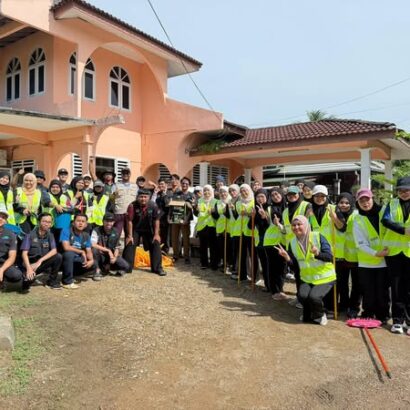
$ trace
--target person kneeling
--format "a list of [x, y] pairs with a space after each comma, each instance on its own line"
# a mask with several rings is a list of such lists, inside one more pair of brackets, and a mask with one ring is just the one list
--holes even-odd
[[5, 210], [0, 210], [0, 283], [6, 280], [13, 283], [21, 282], [23, 275], [21, 271], [15, 265], [16, 258], [17, 252], [17, 238], [15, 234], [8, 229], [4, 228], [4, 226], [7, 222], [8, 214]]
[[92, 273], [96, 274], [95, 265], [91, 245], [90, 235], [85, 230], [87, 227], [87, 216], [84, 214], [76, 214], [71, 227], [63, 230], [60, 237], [64, 251], [62, 269], [63, 273], [62, 277], [63, 287], [67, 289], [77, 289], [79, 286], [74, 283], [74, 273], [79, 274]]
[[51, 231], [52, 221], [52, 216], [48, 213], [39, 214], [38, 221], [38, 225], [30, 233], [26, 235], [21, 246], [23, 266], [25, 273], [25, 278], [23, 282], [23, 290], [28, 290], [35, 279], [35, 276], [43, 272], [49, 272], [49, 277], [46, 286], [51, 289], [60, 289], [60, 285], [58, 279], [58, 274], [62, 261], [62, 256], [58, 254], [54, 236]]
[[114, 228], [115, 218], [113, 213], [106, 213], [103, 218], [103, 225], [95, 228], [92, 233], [91, 240], [93, 253], [97, 268], [96, 275], [94, 276], [94, 280], [100, 280], [102, 277], [101, 271], [104, 273], [109, 273], [110, 269], [116, 271], [117, 276], [123, 276], [129, 268], [129, 264], [121, 257], [119, 255], [119, 242], [120, 236]]
[[276, 248], [282, 257], [299, 272], [301, 283], [298, 294], [298, 298], [303, 306], [303, 321], [308, 322], [313, 321], [322, 325], [327, 325], [327, 319], [323, 302], [323, 298], [329, 293], [333, 286], [336, 279], [335, 269], [331, 261], [333, 259], [330, 245], [324, 237], [317, 232], [311, 232], [310, 226], [306, 217], [299, 215], [294, 218], [291, 225], [295, 237], [290, 241], [289, 253], [280, 245]]

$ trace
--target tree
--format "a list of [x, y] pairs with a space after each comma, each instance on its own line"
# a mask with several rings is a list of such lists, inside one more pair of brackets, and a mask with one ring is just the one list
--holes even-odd
[[306, 114], [310, 122], [315, 122], [328, 119], [334, 119], [335, 117], [331, 115], [328, 115], [325, 111], [321, 111], [319, 108], [319, 110], [315, 110], [307, 111]]

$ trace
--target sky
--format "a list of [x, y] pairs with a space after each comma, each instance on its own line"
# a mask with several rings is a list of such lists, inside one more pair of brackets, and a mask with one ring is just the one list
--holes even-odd
[[[151, 0], [152, 3], [175, 47], [203, 63], [202, 69], [193, 74], [193, 78], [215, 111], [222, 112], [226, 120], [254, 128], [306, 121], [306, 111], [320, 109], [336, 117], [395, 123], [400, 128], [410, 130], [410, 2], [406, 0], [385, 1], [381, 0]], [[92, 4], [106, 11], [164, 42], [168, 41], [147, 0], [87, 0]], [[168, 95], [172, 98], [206, 108], [206, 104], [187, 75], [169, 79]]]

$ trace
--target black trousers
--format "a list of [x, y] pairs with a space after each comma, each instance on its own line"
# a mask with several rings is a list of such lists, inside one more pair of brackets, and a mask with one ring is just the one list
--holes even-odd
[[410, 321], [410, 259], [402, 253], [385, 258], [389, 271], [389, 279], [391, 287], [392, 307], [392, 316], [394, 324], [402, 324], [405, 320]]
[[232, 274], [237, 274], [238, 270], [238, 265], [239, 245], [239, 237], [235, 236], [230, 238], [231, 248], [231, 262], [230, 269]]
[[375, 318], [384, 322], [389, 316], [389, 293], [388, 272], [388, 268], [370, 268], [358, 267], [359, 282], [363, 297], [362, 305], [363, 311], [361, 316], [367, 318]]
[[[339, 311], [345, 311], [348, 309], [354, 310], [358, 312], [360, 309], [361, 295], [358, 274], [358, 269], [357, 264], [350, 263], [344, 260], [338, 260], [336, 264], [337, 288], [339, 305]], [[349, 287], [349, 279], [351, 279], [351, 290]]]
[[[249, 269], [248, 273], [248, 262], [251, 258], [252, 252], [252, 240], [250, 236], [242, 235], [242, 246], [240, 258], [241, 265], [240, 280], [246, 280], [248, 276], [252, 278], [252, 274]], [[254, 246], [253, 277], [256, 283], [257, 280], [257, 275], [258, 267], [256, 251]], [[240, 242], [240, 237], [239, 240]]]
[[73, 283], [74, 279], [74, 275], [82, 275], [87, 273], [91, 273], [96, 267], [95, 260], [93, 265], [89, 268], [85, 268], [83, 265], [84, 261], [84, 257], [76, 252], [71, 251], [67, 251], [63, 253], [62, 272], [62, 280], [63, 284], [69, 284]]
[[268, 256], [266, 252], [266, 248], [262, 246], [255, 247], [256, 251], [254, 263], [254, 264], [258, 265], [258, 259], [261, 265], [262, 273], [262, 274], [266, 289], [270, 291], [269, 269], [269, 267]]
[[[217, 248], [218, 254], [218, 264], [222, 263], [223, 264], [224, 264], [225, 248], [225, 233], [219, 233], [221, 234], [217, 234], [217, 240], [218, 244]], [[232, 264], [232, 242], [231, 238], [229, 234], [226, 234], [226, 263], [227, 267], [231, 266]]]
[[283, 292], [283, 288], [284, 284], [286, 263], [283, 257], [281, 257], [276, 249], [272, 246], [265, 247], [268, 260], [268, 268], [267, 287], [269, 291], [273, 294], [279, 293]]
[[144, 250], [149, 252], [151, 268], [151, 272], [155, 273], [159, 273], [162, 269], [162, 257], [160, 243], [153, 240], [153, 235], [150, 233], [145, 233], [133, 232], [133, 244], [130, 244], [125, 247], [123, 253], [123, 257], [129, 266], [127, 272], [131, 273], [134, 266], [135, 255], [136, 249], [139, 245], [142, 239]]
[[308, 321], [321, 318], [325, 312], [324, 304], [323, 299], [330, 291], [333, 287], [333, 282], [319, 285], [314, 285], [306, 283], [302, 281], [299, 288], [298, 299], [303, 306], [303, 321]]
[[[212, 270], [217, 270], [218, 266], [218, 246], [216, 238], [216, 232], [215, 227], [207, 226], [198, 232], [199, 239], [200, 243], [200, 263], [202, 267], [206, 267], [210, 266]], [[209, 253], [210, 261], [208, 258], [208, 249]]]
[[23, 277], [23, 274], [21, 270], [16, 266], [12, 266], [10, 267], [4, 271], [3, 280], [5, 279], [6, 280], [9, 282], [11, 282], [15, 283], [21, 281]]
[[129, 271], [129, 264], [122, 257], [118, 256], [114, 264], [111, 264], [110, 259], [108, 254], [100, 251], [94, 248], [93, 253], [94, 259], [98, 268], [100, 268], [103, 272], [107, 272], [111, 270], [124, 271]]
[[160, 221], [160, 225], [161, 249], [166, 253], [168, 253], [170, 247], [169, 242], [169, 226], [170, 226], [168, 222], [167, 217], [165, 218], [161, 218]]

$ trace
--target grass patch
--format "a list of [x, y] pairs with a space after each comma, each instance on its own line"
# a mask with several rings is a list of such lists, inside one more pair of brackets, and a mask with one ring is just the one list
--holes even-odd
[[45, 351], [44, 342], [44, 336], [33, 317], [13, 319], [16, 335], [16, 342], [15, 347], [11, 355], [11, 363], [8, 369], [5, 369], [5, 377], [0, 378], [0, 394], [4, 396], [19, 394], [23, 393], [31, 381], [33, 362]]

